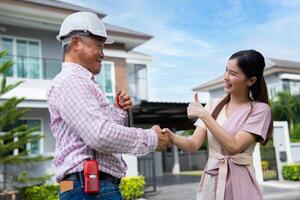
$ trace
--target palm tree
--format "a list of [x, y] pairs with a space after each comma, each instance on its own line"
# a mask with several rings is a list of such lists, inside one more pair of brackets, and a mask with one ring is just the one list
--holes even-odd
[[273, 111], [274, 120], [277, 121], [288, 121], [289, 127], [291, 131], [295, 123], [299, 122], [300, 112], [300, 95], [294, 96], [289, 93], [285, 92], [281, 92], [277, 94], [277, 95], [271, 102], [272, 111]]

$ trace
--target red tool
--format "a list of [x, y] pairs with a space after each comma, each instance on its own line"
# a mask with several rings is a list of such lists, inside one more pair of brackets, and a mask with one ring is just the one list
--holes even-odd
[[85, 193], [88, 194], [92, 194], [99, 193], [99, 176], [98, 161], [96, 160], [86, 160], [84, 164], [84, 183]]

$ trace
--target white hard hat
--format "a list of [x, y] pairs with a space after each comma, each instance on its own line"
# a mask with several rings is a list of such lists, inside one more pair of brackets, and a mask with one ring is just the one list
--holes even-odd
[[[66, 17], [63, 22], [60, 28], [59, 34], [56, 38], [63, 43], [63, 45], [70, 42], [70, 38], [68, 38], [68, 35], [74, 31], [79, 32], [83, 32], [87, 33], [87, 32], [95, 36], [99, 36], [104, 38], [106, 39], [105, 43], [108, 44], [114, 43], [111, 39], [107, 37], [106, 29], [103, 22], [102, 21], [96, 14], [89, 12], [76, 12]], [[66, 39], [65, 38], [69, 40], [67, 41], [62, 41]]]

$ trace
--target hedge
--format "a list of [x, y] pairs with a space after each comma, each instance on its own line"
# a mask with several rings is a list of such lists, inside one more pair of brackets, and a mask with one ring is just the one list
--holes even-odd
[[283, 178], [286, 180], [299, 181], [300, 179], [300, 163], [296, 163], [294, 164], [288, 164], [283, 166], [282, 170]]
[[140, 198], [144, 193], [144, 189], [145, 181], [143, 176], [134, 176], [130, 177], [125, 177], [121, 180], [120, 189], [122, 196], [124, 200], [130, 200]]
[[[24, 200], [57, 200], [58, 198], [58, 185], [43, 185], [41, 186], [33, 186], [27, 187], [20, 189], [20, 194]], [[131, 200], [139, 198], [144, 194], [144, 188], [145, 182], [144, 177], [140, 176], [133, 176], [131, 177], [125, 177], [121, 179], [120, 190], [121, 193], [124, 200]]]
[[58, 185], [43, 185], [41, 186], [33, 186], [22, 188], [20, 192], [22, 197], [22, 199], [29, 200], [58, 200]]

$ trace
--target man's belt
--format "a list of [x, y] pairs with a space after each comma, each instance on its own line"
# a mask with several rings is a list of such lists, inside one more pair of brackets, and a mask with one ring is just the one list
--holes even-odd
[[[100, 180], [105, 180], [110, 182], [116, 185], [119, 185], [120, 184], [120, 180], [122, 179], [118, 178], [117, 178], [107, 173], [100, 171], [99, 172], [99, 176]], [[65, 176], [62, 180], [63, 181], [70, 180], [72, 181], [80, 179], [80, 173], [81, 173], [82, 177], [83, 177], [83, 172], [78, 172], [74, 173], [73, 173]]]

